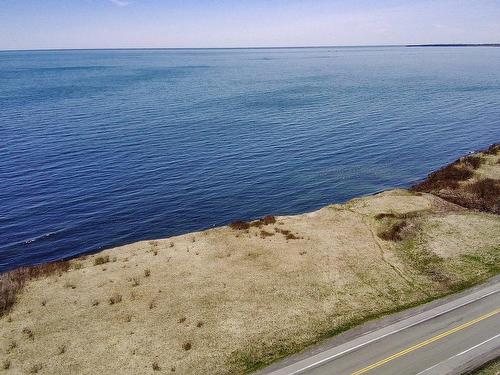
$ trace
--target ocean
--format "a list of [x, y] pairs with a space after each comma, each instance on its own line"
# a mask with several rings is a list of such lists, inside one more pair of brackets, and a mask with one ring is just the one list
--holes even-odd
[[280, 215], [297, 214], [386, 189], [408, 186], [464, 154], [500, 140], [500, 48], [323, 47], [319, 48], [238, 49], [0, 51], [0, 271], [71, 257], [145, 239], [161, 238], [271, 214]]

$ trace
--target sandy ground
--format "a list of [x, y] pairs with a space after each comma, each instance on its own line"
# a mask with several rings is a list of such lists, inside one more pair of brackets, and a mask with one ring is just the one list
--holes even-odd
[[[464, 209], [430, 194], [393, 190], [296, 216], [276, 217], [275, 223], [238, 230], [225, 227], [165, 239], [135, 243], [73, 261], [69, 271], [29, 282], [20, 294], [12, 310], [0, 318], [0, 373], [13, 374], [148, 374], [165, 373], [188, 374], [235, 374], [247, 372], [369, 318], [410, 306], [481, 281], [499, 272], [500, 256], [500, 216]], [[397, 223], [397, 240], [382, 239], [380, 234]], [[484, 172], [491, 178], [500, 178], [496, 170]]]

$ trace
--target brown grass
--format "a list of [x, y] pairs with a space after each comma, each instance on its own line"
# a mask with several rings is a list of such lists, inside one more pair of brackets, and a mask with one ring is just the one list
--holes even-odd
[[489, 178], [478, 181], [468, 186], [469, 191], [479, 198], [491, 201], [492, 203], [499, 198], [500, 194], [500, 181]]
[[293, 240], [300, 239], [302, 238], [295, 235], [293, 233], [289, 233], [284, 237], [288, 240]]
[[378, 237], [386, 241], [400, 241], [403, 239], [401, 233], [402, 229], [404, 229], [408, 224], [409, 223], [405, 220], [401, 220], [389, 224], [388, 226], [378, 232], [377, 233]]
[[268, 225], [276, 223], [276, 218], [273, 216], [269, 215], [262, 218], [257, 221], [257, 222], [263, 225]]
[[41, 364], [36, 364], [32, 366], [29, 371], [31, 374], [35, 374], [39, 372], [43, 367]]
[[500, 154], [500, 144], [494, 144], [487, 149], [477, 154], [464, 157], [445, 167], [429, 175], [427, 179], [416, 185], [410, 189], [414, 192], [424, 192], [431, 193], [449, 201], [462, 207], [500, 214], [500, 191], [497, 168], [495, 169], [500, 160], [490, 157]]
[[500, 153], [500, 143], [495, 143], [497, 144], [492, 144], [489, 148], [483, 151], [482, 152], [487, 155], [495, 155], [499, 153]]
[[375, 219], [380, 220], [387, 218], [396, 218], [396, 214], [392, 213], [380, 213], [374, 216]]
[[263, 226], [272, 224], [276, 223], [276, 218], [273, 216], [269, 215], [260, 219], [250, 222], [241, 221], [241, 220], [233, 222], [229, 225], [230, 228], [236, 230], [246, 230], [250, 228], [251, 227], [256, 227], [260, 228]]
[[485, 178], [487, 179], [480, 180], [467, 185], [455, 194], [447, 194], [445, 195], [435, 194], [449, 201], [460, 206], [481, 211], [494, 213], [496, 214], [500, 214], [500, 181], [495, 179]]
[[474, 155], [470, 155], [472, 156], [468, 156], [461, 159], [461, 161], [468, 165], [474, 169], [478, 169], [484, 162], [484, 158], [483, 160], [481, 157]]
[[100, 256], [94, 259], [94, 265], [100, 265], [108, 263], [110, 260], [109, 254], [105, 256]]
[[60, 274], [69, 270], [70, 266], [70, 261], [60, 261], [29, 267], [23, 267], [4, 273], [0, 275], [0, 316], [8, 312], [15, 303], [17, 295], [28, 281], [35, 278], [44, 277], [55, 274]]
[[2, 364], [2, 368], [5, 370], [9, 369], [11, 365], [11, 364], [10, 360], [6, 359], [5, 359]]
[[475, 208], [486, 211], [488, 210], [500, 215], [500, 181], [489, 178], [487, 178], [476, 182], [468, 186], [468, 189], [475, 199], [474, 199], [476, 207]]
[[235, 221], [229, 224], [229, 227], [234, 230], [243, 230], [248, 229], [250, 228], [250, 224], [244, 221], [240, 221], [242, 220], [238, 221]]
[[454, 164], [452, 164], [432, 173], [422, 182], [414, 186], [410, 189], [411, 191], [430, 192], [446, 189], [457, 189], [459, 186], [459, 181], [465, 181], [473, 176], [473, 171], [467, 167], [460, 167]]
[[287, 240], [294, 240], [301, 239], [304, 237], [301, 237], [297, 236], [290, 231], [290, 230], [278, 228], [279, 227], [276, 227], [274, 228], [277, 233], [281, 233]]
[[23, 327], [22, 333], [29, 339], [33, 341], [34, 339], [34, 333], [30, 328], [26, 327], [24, 329]]
[[276, 227], [275, 226], [275, 231], [278, 233], [280, 233], [286, 236], [287, 235], [291, 233], [291, 231], [289, 230], [283, 229]]
[[260, 234], [261, 238], [264, 238], [269, 237], [274, 235], [274, 233], [265, 231], [266, 230], [261, 230]]
[[114, 293], [109, 299], [109, 304], [112, 305], [119, 303], [122, 301], [122, 295], [118, 293]]
[[[497, 253], [489, 248], [498, 244], [498, 227], [500, 217], [462, 210], [430, 194], [418, 196], [399, 190], [379, 194], [303, 215], [279, 218], [275, 224], [259, 229], [249, 228], [251, 235], [223, 227], [196, 234], [196, 245], [192, 244], [193, 233], [158, 241], [158, 257], [152, 256], [147, 240], [104, 252], [120, 260], [108, 266], [92, 266], [97, 255], [79, 261], [84, 266], [57, 277], [36, 280], [27, 286], [9, 315], [0, 318], [0, 346], [16, 372], [20, 363], [26, 373], [34, 363], [43, 363], [42, 373], [65, 374], [76, 368], [81, 373], [104, 373], [118, 369], [122, 374], [133, 374], [143, 370], [155, 373], [169, 372], [173, 365], [180, 374], [243, 374], [372, 317], [425, 301], [446, 292], [458, 282], [479, 282], [492, 273], [490, 269], [499, 263]], [[409, 223], [397, 233], [404, 240], [395, 242], [379, 240], [377, 229], [404, 220]], [[121, 303], [110, 305], [107, 301], [116, 292], [123, 296]], [[30, 341], [22, 331], [26, 326], [34, 332], [34, 341]], [[307, 240], [285, 241], [285, 235], [304, 236]], [[276, 232], [274, 236], [262, 241], [260, 231]], [[131, 288], [132, 277], [140, 278], [141, 286]], [[9, 343], [18, 342], [19, 348], [6, 353]], [[67, 345], [66, 354], [57, 355], [59, 345]], [[65, 282], [77, 285], [77, 290], [64, 288]], [[154, 372], [151, 364], [157, 360], [161, 370]], [[85, 353], [76, 353], [74, 348], [87, 347]], [[175, 241], [175, 248], [168, 249], [170, 241]], [[146, 278], [144, 272], [151, 269], [151, 276]], [[98, 343], [109, 342], [105, 349]], [[188, 350], [183, 346], [189, 342], [192, 347]], [[417, 212], [419, 218], [407, 218]], [[46, 307], [39, 306], [46, 299]]]

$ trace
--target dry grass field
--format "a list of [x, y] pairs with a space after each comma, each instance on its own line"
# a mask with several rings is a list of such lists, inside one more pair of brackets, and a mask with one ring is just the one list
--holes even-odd
[[500, 358], [499, 358], [494, 361], [488, 364], [484, 367], [480, 369], [469, 374], [467, 375], [499, 375], [500, 373]]
[[464, 190], [479, 181], [491, 179], [497, 184], [500, 177], [499, 150], [494, 153], [479, 155], [479, 165], [453, 186], [426, 186], [437, 195], [419, 191], [393, 190], [296, 216], [267, 217], [250, 223], [236, 222], [230, 226], [164, 239], [141, 242], [105, 251], [98, 254], [52, 265], [14, 271], [0, 276], [0, 358], [0, 373], [13, 374], [157, 374], [237, 374], [246, 373], [368, 319], [415, 305], [485, 280], [500, 271], [500, 217], [493, 213], [467, 209], [444, 199], [444, 192], [460, 189]]

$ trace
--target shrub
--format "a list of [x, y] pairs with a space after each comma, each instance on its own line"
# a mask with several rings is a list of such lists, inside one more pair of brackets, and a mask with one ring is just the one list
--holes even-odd
[[236, 221], [229, 224], [229, 227], [234, 230], [244, 230], [250, 228], [250, 224], [244, 221]]
[[26, 327], [24, 327], [22, 331], [22, 332], [28, 339], [33, 340], [34, 340], [34, 333], [30, 328]]
[[265, 238], [271, 236], [275, 235], [273, 234], [275, 233], [264, 231], [266, 230], [261, 230], [260, 234], [261, 238]]
[[274, 216], [268, 215], [261, 219], [261, 221], [264, 225], [268, 225], [276, 223], [276, 218]]
[[56, 262], [39, 265], [28, 267], [22, 267], [14, 270], [0, 274], [0, 316], [1, 316], [10, 310], [15, 303], [17, 294], [29, 280], [54, 274], [61, 274], [68, 271], [70, 267], [70, 261], [59, 261]]
[[157, 361], [155, 361], [152, 363], [152, 367], [154, 371], [160, 371], [161, 369]]
[[16, 347], [17, 349], [17, 343], [14, 341], [10, 341], [12, 342], [8, 345], [7, 349], [7, 353], [8, 353], [12, 352]]
[[256, 220], [250, 223], [250, 226], [255, 227], [261, 228], [263, 226], [272, 224], [276, 223], [276, 220], [274, 216], [268, 215], [263, 218]]
[[40, 364], [36, 364], [32, 366], [29, 371], [31, 374], [35, 374], [39, 372], [42, 368], [42, 365]]
[[292, 233], [288, 233], [285, 237], [287, 240], [292, 240], [299, 239], [301, 238], [296, 236]]
[[484, 199], [493, 200], [497, 199], [500, 195], [500, 181], [489, 178], [486, 179], [478, 181], [472, 184], [468, 187], [469, 191], [478, 197]]
[[500, 181], [489, 178], [486, 179], [478, 181], [468, 186], [469, 191], [473, 194], [474, 198], [474, 202], [472, 202], [467, 206], [479, 209], [485, 211], [489, 211], [500, 215]]
[[411, 188], [410, 191], [418, 191], [431, 192], [436, 190], [449, 189], [457, 189], [459, 186], [458, 182], [466, 180], [473, 176], [473, 171], [467, 167], [459, 167], [456, 162], [428, 175], [427, 179]]
[[277, 228], [275, 228], [275, 231], [282, 234], [286, 236], [287, 235], [291, 233], [290, 230], [283, 229]]
[[185, 342], [182, 346], [184, 350], [188, 351], [191, 350], [192, 346], [193, 345], [189, 342]]
[[109, 262], [109, 255], [105, 255], [107, 256], [100, 256], [94, 259], [94, 265], [101, 265]]
[[386, 241], [398, 241], [402, 240], [401, 231], [404, 227], [406, 227], [408, 223], [404, 220], [400, 221], [398, 221], [390, 224], [384, 229], [380, 231], [377, 233], [378, 237]]
[[273, 216], [269, 215], [260, 219], [253, 221], [250, 223], [243, 221], [236, 221], [229, 224], [230, 228], [234, 229], [235, 230], [247, 230], [251, 227], [256, 227], [260, 228], [263, 226], [272, 224], [276, 223], [276, 218]]
[[500, 152], [500, 144], [496, 143], [498, 144], [492, 144], [487, 150], [483, 151], [484, 154], [491, 155], [495, 155]]
[[116, 304], [122, 301], [122, 296], [120, 294], [116, 293], [109, 298], [109, 304], [112, 305]]
[[6, 359], [3, 361], [2, 368], [5, 370], [9, 369], [11, 365], [11, 364], [10, 360]]
[[397, 216], [393, 213], [380, 213], [376, 215], [375, 214], [375, 219], [380, 220], [384, 219], [385, 218], [394, 218]]
[[150, 269], [145, 269], [144, 271], [144, 275], [145, 277], [149, 277], [151, 273]]
[[474, 169], [477, 169], [484, 161], [481, 157], [473, 155], [469, 156], [462, 158], [462, 161], [470, 166]]

